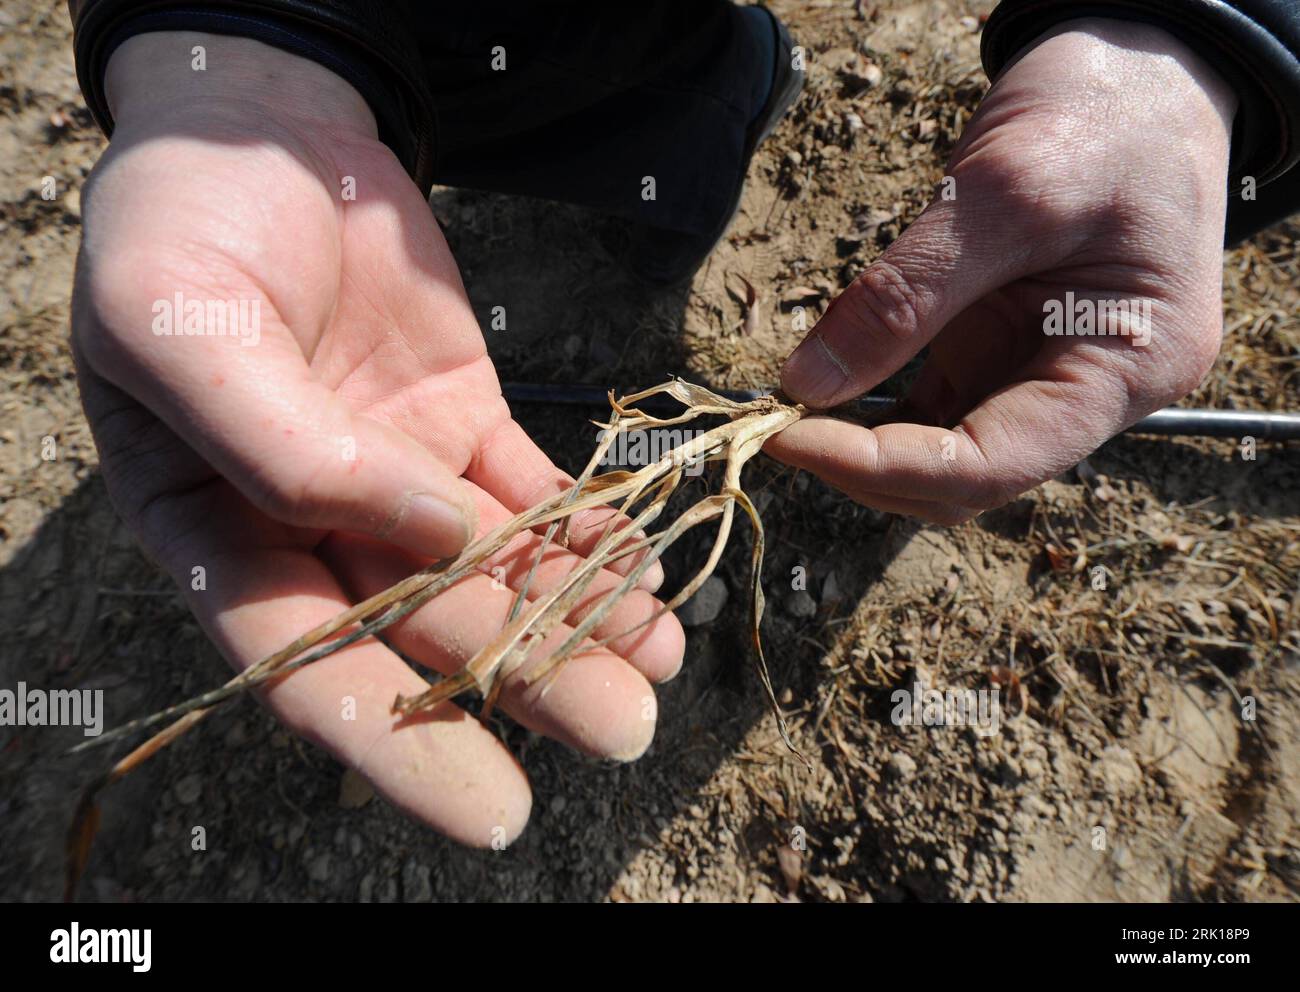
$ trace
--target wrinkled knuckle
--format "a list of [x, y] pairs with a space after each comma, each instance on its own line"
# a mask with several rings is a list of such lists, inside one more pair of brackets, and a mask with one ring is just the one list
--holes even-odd
[[1009, 431], [1003, 423], [994, 423], [977, 433], [967, 425], [956, 432], [961, 439], [961, 461], [952, 479], [953, 501], [963, 507], [979, 512], [999, 508], [1039, 484], [1043, 479], [1027, 466], [1032, 462], [1031, 453], [1024, 451], [1024, 441]]
[[176, 456], [176, 441], [163, 425], [153, 419], [139, 420], [137, 407], [104, 413], [96, 427], [97, 443], [106, 487], [113, 507], [135, 540], [154, 561], [176, 575], [179, 550], [189, 546], [190, 537], [203, 521], [207, 489], [178, 490], [169, 482], [166, 467]]
[[857, 279], [856, 290], [850, 297], [852, 320], [861, 333], [888, 343], [907, 342], [913, 340], [921, 333], [923, 304], [917, 289], [899, 268], [887, 261], [881, 260], [868, 267]]
[[170, 435], [161, 423], [144, 412], [139, 406], [128, 402], [116, 407], [97, 410], [92, 425], [103, 474], [112, 499], [122, 502], [123, 516], [130, 520], [139, 504], [148, 499], [158, 487], [162, 467], [169, 452]]
[[272, 518], [287, 523], [308, 526], [317, 519], [324, 505], [324, 498], [316, 473], [284, 466], [262, 463], [253, 467], [248, 474], [247, 497], [260, 509]]
[[150, 557], [180, 582], [193, 566], [193, 558], [184, 554], [185, 550], [194, 548], [194, 535], [202, 528], [203, 515], [198, 496], [171, 492], [158, 493], [134, 514], [130, 528], [137, 541]]

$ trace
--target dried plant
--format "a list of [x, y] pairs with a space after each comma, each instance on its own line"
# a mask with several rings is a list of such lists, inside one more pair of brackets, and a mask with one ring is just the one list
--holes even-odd
[[[68, 836], [67, 898], [71, 898], [87, 861], [98, 820], [97, 795], [197, 724], [221, 702], [321, 659], [387, 628], [470, 574], [522, 532], [547, 527], [502, 631], [458, 673], [435, 682], [424, 694], [395, 699], [392, 712], [403, 720], [472, 689], [482, 695], [489, 713], [506, 677], [522, 665], [532, 644], [539, 644], [571, 613], [602, 569], [631, 556], [635, 562], [621, 582], [601, 597], [563, 643], [526, 675], [529, 684], [546, 678], [544, 693], [563, 665], [575, 655], [625, 636], [685, 602], [713, 573], [729, 539], [737, 503], [754, 524], [751, 578], [751, 628], [756, 669], [786, 745], [795, 752], [773, 690], [761, 644], [763, 528], [755, 507], [741, 487], [741, 470], [768, 439], [805, 415], [805, 409], [770, 396], [747, 402], [734, 401], [679, 379], [622, 398], [609, 394], [612, 415], [588, 464], [573, 486], [521, 513], [467, 546], [456, 558], [438, 561], [309, 631], [216, 689], [121, 727], [72, 749], [72, 753], [111, 742], [169, 720], [170, 724], [123, 757], [84, 791]], [[693, 528], [716, 519], [719, 528], [706, 562], [674, 597], [638, 626], [592, 643], [587, 638], [671, 545]], [[593, 548], [558, 586], [528, 603], [527, 594], [543, 555], [554, 540], [566, 545], [572, 515], [605, 504], [617, 505], [622, 515], [612, 515]], [[680, 444], [640, 470], [593, 474], [621, 433], [681, 425], [706, 416], [723, 416], [727, 421]], [[686, 469], [704, 462], [723, 462], [721, 492], [705, 496], [656, 533], [648, 534], [682, 481]], [[636, 409], [636, 403], [664, 394], [680, 402], [686, 409], [676, 417], [660, 418]]]

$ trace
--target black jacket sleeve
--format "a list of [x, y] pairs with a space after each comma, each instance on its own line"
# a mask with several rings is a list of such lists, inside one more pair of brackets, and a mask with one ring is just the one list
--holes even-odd
[[[148, 31], [185, 29], [248, 36], [320, 62], [352, 83], [369, 103], [379, 123], [381, 135], [426, 195], [432, 182], [437, 121], [415, 37], [414, 18], [435, 16], [454, 20], [455, 8], [417, 0], [102, 0], [68, 0], [73, 19], [77, 75], [91, 112], [106, 134], [113, 128], [103, 89], [104, 70], [111, 52], [128, 37]], [[1238, 94], [1239, 108], [1234, 128], [1230, 173], [1234, 184], [1227, 227], [1230, 242], [1300, 208], [1300, 0], [1002, 0], [986, 24], [982, 44], [984, 68], [993, 79], [1020, 49], [1056, 24], [1086, 16], [1138, 20], [1169, 30], [1213, 64]], [[1257, 186], [1257, 201], [1242, 200], [1239, 183], [1252, 176]]]
[[[986, 72], [993, 79], [1026, 44], [1062, 22], [1083, 17], [1101, 17], [1145, 22], [1170, 31], [1214, 67], [1235, 90], [1239, 101], [1232, 142], [1227, 239], [1229, 244], [1300, 209], [1300, 19], [1300, 0], [1003, 0], [990, 17], [982, 36], [982, 58]], [[1242, 180], [1254, 178], [1256, 199], [1243, 199]]]
[[103, 89], [107, 62], [116, 47], [133, 35], [154, 31], [185, 30], [249, 37], [316, 61], [350, 82], [366, 100], [376, 118], [381, 138], [394, 152], [411, 177], [427, 196], [432, 183], [436, 119], [410, 22], [410, 5], [404, 0], [189, 0], [68, 0], [74, 28], [74, 52], [79, 83], [93, 117], [107, 136], [112, 134], [113, 124]]

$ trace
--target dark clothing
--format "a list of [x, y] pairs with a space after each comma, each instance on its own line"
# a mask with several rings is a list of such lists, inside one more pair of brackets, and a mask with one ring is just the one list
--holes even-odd
[[[197, 30], [248, 36], [318, 61], [350, 81], [372, 106], [382, 135], [423, 191], [435, 183], [539, 196], [583, 204], [660, 227], [700, 234], [714, 228], [728, 207], [736, 172], [743, 167], [746, 132], [765, 88], [755, 38], [728, 0], [570, 0], [434, 2], [367, 0], [71, 0], [79, 81], [92, 112], [107, 134], [113, 127], [103, 92], [103, 70], [113, 49], [130, 35], [150, 30]], [[1232, 242], [1300, 209], [1300, 0], [1003, 0], [986, 25], [981, 53], [991, 79], [1022, 47], [1044, 31], [1070, 19], [1093, 16], [1138, 20], [1164, 27], [1200, 53], [1234, 86], [1240, 105], [1234, 128], [1227, 232]], [[1241, 179], [1253, 176], [1258, 188], [1255, 202], [1240, 197]], [[493, 70], [493, 47], [503, 47], [506, 71]], [[655, 199], [639, 195], [646, 176], [655, 180]]]
[[[439, 138], [432, 178], [439, 184], [524, 194], [575, 202], [657, 226], [703, 235], [730, 206], [731, 177], [743, 169], [746, 130], [767, 93], [769, 80], [760, 77], [758, 43], [731, 3], [702, 0], [643, 3], [580, 2], [531, 4], [519, 15], [505, 13], [518, 3], [488, 2], [441, 25], [430, 17], [417, 26], [428, 85], [435, 98]], [[508, 60], [506, 71], [493, 70], [489, 54], [498, 44]], [[654, 199], [642, 195], [647, 177], [654, 179]]]
[[[575, 0], [529, 3], [506, 0], [477, 0], [455, 4], [373, 4], [322, 4], [335, 10], [352, 6], [371, 33], [377, 20], [399, 20], [409, 62], [400, 75], [415, 80], [421, 96], [399, 96], [380, 66], [397, 60], [349, 55], [342, 31], [288, 16], [280, 8], [302, 11], [316, 4], [138, 3], [139, 7], [170, 8], [107, 24], [88, 16], [111, 5], [83, 3], [77, 50], [90, 105], [101, 125], [109, 127], [104, 105], [88, 82], [118, 43], [141, 30], [196, 30], [247, 35], [316, 60], [349, 79], [375, 110], [382, 134], [426, 193], [431, 183], [537, 196], [578, 203], [654, 226], [697, 234], [707, 234], [730, 209], [736, 174], [743, 169], [747, 126], [767, 95], [769, 79], [761, 79], [759, 43], [734, 5], [724, 0], [656, 0], [646, 3]], [[256, 18], [231, 17], [230, 8], [266, 7]], [[396, 110], [427, 107], [422, 126]], [[641, 195], [647, 176], [654, 180], [654, 198]], [[92, 45], [88, 33], [103, 31], [106, 41]]]

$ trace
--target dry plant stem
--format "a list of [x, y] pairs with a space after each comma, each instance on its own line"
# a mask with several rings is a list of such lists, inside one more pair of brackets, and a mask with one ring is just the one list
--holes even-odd
[[[543, 693], [568, 659], [644, 627], [689, 598], [714, 571], [725, 548], [738, 502], [754, 524], [751, 613], [756, 668], [785, 743], [796, 754], [773, 690], [761, 646], [760, 623], [764, 607], [760, 572], [764, 541], [761, 520], [739, 482], [742, 469], [768, 439], [804, 416], [804, 409], [767, 396], [750, 402], [732, 401], [679, 379], [621, 398], [609, 397], [613, 413], [585, 470], [570, 488], [520, 513], [465, 548], [456, 558], [437, 562], [320, 625], [212, 691], [126, 725], [71, 749], [72, 753], [108, 743], [170, 719], [174, 721], [125, 756], [84, 791], [68, 839], [68, 877], [65, 895], [70, 898], [85, 865], [98, 818], [95, 796], [197, 724], [221, 702], [333, 654], [392, 625], [472, 573], [519, 535], [547, 525], [502, 631], [458, 673], [434, 683], [426, 693], [396, 700], [392, 711], [405, 719], [470, 689], [480, 692], [490, 712], [506, 677], [522, 665], [532, 645], [540, 643], [571, 614], [602, 569], [632, 554], [641, 556], [622, 581], [592, 604], [562, 644], [527, 675], [528, 684], [547, 678]], [[718, 519], [718, 532], [706, 563], [678, 593], [650, 617], [628, 630], [590, 642], [587, 638], [672, 544], [694, 527]], [[594, 472], [620, 433], [685, 424], [705, 415], [722, 415], [728, 421], [686, 442], [637, 471]], [[576, 513], [616, 503], [622, 515], [612, 515], [589, 555], [556, 586], [526, 606], [528, 593], [544, 555], [558, 534], [560, 545], [568, 546], [568, 525]], [[658, 519], [681, 482], [686, 465], [724, 461], [722, 492], [701, 499], [658, 534], [646, 536], [646, 529]], [[683, 414], [660, 419], [635, 409], [636, 402], [664, 393], [684, 404]]]

